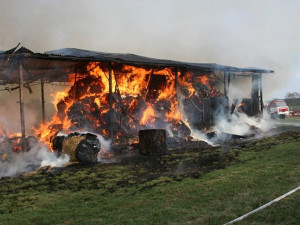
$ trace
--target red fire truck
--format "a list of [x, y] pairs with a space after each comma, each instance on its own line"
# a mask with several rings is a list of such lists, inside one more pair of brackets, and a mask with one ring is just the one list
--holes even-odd
[[277, 118], [284, 119], [285, 117], [290, 115], [289, 108], [284, 100], [274, 100], [268, 103], [268, 109], [269, 114], [270, 112], [271, 118]]

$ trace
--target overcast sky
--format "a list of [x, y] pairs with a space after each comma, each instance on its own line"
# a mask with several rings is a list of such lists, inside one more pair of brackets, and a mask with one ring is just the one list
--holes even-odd
[[264, 75], [264, 90], [265, 98], [282, 97], [289, 91], [300, 91], [300, 0], [294, 0], [178, 0], [81, 0], [0, 0], [0, 50], [6, 50], [15, 46], [20, 42], [24, 46], [35, 52], [42, 52], [55, 49], [70, 47], [106, 52], [125, 53], [132, 53], [151, 57], [193, 62], [211, 62], [240, 67], [258, 67], [275, 70], [276, 75]]

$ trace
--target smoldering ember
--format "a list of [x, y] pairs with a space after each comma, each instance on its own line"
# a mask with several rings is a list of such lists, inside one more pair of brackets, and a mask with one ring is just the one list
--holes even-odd
[[[5, 92], [19, 90], [20, 119], [20, 134], [9, 133], [9, 129], [0, 125], [0, 158], [3, 163], [9, 165], [20, 156], [35, 155], [35, 161], [29, 160], [21, 170], [4, 171], [4, 175], [13, 175], [45, 165], [60, 166], [70, 160], [84, 164], [96, 163], [102, 159], [126, 152], [139, 150], [140, 155], [159, 155], [176, 148], [185, 148], [189, 146], [200, 146], [206, 144], [216, 145], [228, 140], [248, 138], [264, 132], [269, 128], [264, 127], [263, 108], [262, 74], [273, 74], [272, 70], [253, 68], [240, 68], [209, 63], [192, 63], [150, 58], [131, 54], [114, 54], [69, 48], [50, 51], [43, 53], [35, 53], [24, 47], [17, 47], [10, 50], [0, 52], [0, 84]], [[32, 128], [35, 135], [27, 135], [25, 127], [24, 100], [26, 91], [32, 92], [31, 86], [39, 84], [41, 88], [41, 110], [43, 121], [39, 126]], [[63, 92], [54, 93], [57, 112], [53, 115], [50, 121], [46, 121], [45, 101], [49, 101], [44, 92], [45, 85], [68, 84], [70, 88]], [[238, 88], [241, 80], [251, 84], [250, 97], [229, 95], [232, 87]]]

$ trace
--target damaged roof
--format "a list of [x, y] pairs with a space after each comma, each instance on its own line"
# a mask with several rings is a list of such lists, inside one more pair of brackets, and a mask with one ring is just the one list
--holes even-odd
[[162, 59], [158, 59], [131, 54], [107, 53], [80, 49], [72, 48], [65, 48], [51, 51], [47, 51], [43, 53], [36, 53], [24, 47], [17, 49], [19, 45], [18, 46], [7, 51], [0, 51], [0, 80], [2, 81], [2, 85], [13, 83], [18, 83], [19, 75], [18, 77], [19, 63], [21, 62], [24, 68], [24, 81], [33, 81], [43, 78], [50, 82], [62, 82], [67, 80], [68, 74], [78, 72], [84, 72], [88, 63], [95, 61], [125, 64], [136, 66], [153, 67], [175, 67], [180, 69], [195, 70], [210, 72], [229, 72], [252, 73], [272, 73], [275, 71], [256, 68], [240, 68], [221, 65], [214, 63], [193, 63]]
[[98, 61], [110, 61], [119, 63], [140, 65], [149, 66], [177, 67], [182, 67], [194, 69], [202, 69], [211, 71], [215, 71], [219, 70], [233, 72], [244, 72], [267, 73], [273, 73], [273, 71], [264, 69], [254, 68], [240, 68], [229, 66], [220, 65], [215, 63], [200, 63], [182, 62], [173, 60], [159, 59], [153, 58], [132, 54], [108, 53], [85, 50], [73, 48], [65, 48], [46, 52], [44, 54], [51, 56], [59, 56], [68, 57], [85, 58], [94, 59]]

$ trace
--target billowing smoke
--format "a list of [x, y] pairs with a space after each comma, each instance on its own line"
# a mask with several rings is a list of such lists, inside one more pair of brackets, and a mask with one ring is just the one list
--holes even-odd
[[47, 0], [43, 1], [33, 0], [22, 1], [14, 0], [7, 1], [1, 0], [0, 5], [2, 11], [0, 18], [0, 49], [5, 50], [15, 46], [18, 42], [32, 50], [38, 52], [67, 47], [72, 47], [107, 52], [133, 53], [152, 57], [194, 62], [214, 62], [226, 65], [242, 67], [259, 67], [272, 69], [276, 71], [276, 75], [264, 76], [264, 83], [265, 98], [276, 97], [275, 94], [283, 94], [280, 89], [284, 89], [290, 78], [300, 80], [295, 73], [299, 71], [299, 49], [298, 38], [300, 34], [299, 26], [300, 16], [299, 11], [300, 1], [294, 0], [283, 3], [279, 0], [248, 0], [240, 2], [233, 0], [219, 0], [203, 1], [191, 0], [187, 1], [173, 0], [162, 1], [158, 0], [148, 1], [133, 0], [129, 1], [115, 0], [117, 1], [77, 0], [70, 1], [64, 0]]
[[[16, 91], [11, 95], [7, 94], [7, 93], [2, 97], [0, 97], [0, 101], [1, 101], [3, 107], [0, 107], [0, 124], [1, 124], [5, 127], [8, 132], [12, 133], [16, 132], [20, 132], [20, 110], [19, 105], [17, 102], [18, 97], [13, 95], [18, 91]], [[28, 105], [25, 105], [24, 109], [26, 118], [26, 122], [25, 127], [29, 128], [28, 131], [36, 124], [37, 120], [37, 112], [35, 107], [28, 107]]]
[[[43, 166], [59, 167], [64, 166], [69, 160], [69, 155], [62, 155], [58, 157], [54, 152], [50, 152], [47, 148], [38, 144], [38, 145], [34, 146], [30, 151], [26, 152], [14, 153], [10, 150], [11, 151], [6, 151], [8, 156], [5, 156], [5, 160], [1, 161], [0, 166], [0, 178], [6, 176], [15, 176], [23, 173], [28, 172]], [[4, 160], [4, 155], [2, 155], [2, 156]]]
[[110, 154], [111, 148], [111, 139], [107, 140], [102, 136], [98, 134], [96, 134], [101, 144], [101, 148], [97, 158], [100, 163], [103, 157], [105, 157], [105, 155]]
[[[3, 91], [4, 87], [0, 87], [0, 102], [2, 103], [2, 107], [0, 107], [0, 122], [6, 129], [9, 133], [13, 133], [20, 132], [20, 116], [19, 93], [19, 89], [14, 90], [9, 92], [8, 90]], [[33, 127], [37, 127], [42, 120], [42, 111], [41, 94], [40, 85], [30, 85], [31, 89], [31, 94], [25, 87], [24, 92], [24, 104], [25, 122], [26, 134], [30, 135], [33, 134], [32, 129]], [[45, 102], [46, 120], [49, 120], [56, 109], [52, 102], [53, 100], [53, 93], [67, 89], [66, 87], [54, 86], [47, 84], [44, 89], [46, 98]], [[11, 88], [19, 85], [17, 84], [8, 86]]]
[[245, 136], [253, 134], [259, 134], [264, 133], [270, 130], [274, 126], [273, 122], [269, 116], [269, 114], [264, 112], [263, 117], [248, 117], [246, 114], [237, 112], [232, 115], [230, 119], [226, 118], [222, 118], [218, 120], [217, 120], [215, 128], [218, 133], [222, 133], [223, 132], [231, 134]]

